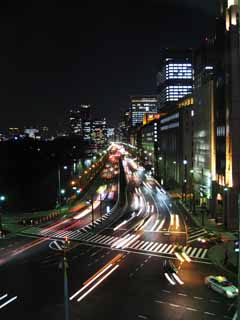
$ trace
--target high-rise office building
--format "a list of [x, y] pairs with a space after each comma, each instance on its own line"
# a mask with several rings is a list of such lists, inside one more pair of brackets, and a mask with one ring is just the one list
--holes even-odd
[[75, 135], [80, 136], [84, 138], [84, 134], [88, 135], [88, 131], [89, 125], [91, 118], [91, 109], [90, 105], [73, 105], [70, 110], [69, 113], [69, 127], [70, 135]]
[[162, 108], [172, 104], [188, 94], [191, 94], [193, 89], [193, 81], [192, 58], [192, 50], [190, 49], [183, 50], [169, 49], [167, 48], [162, 50], [160, 57], [160, 68], [157, 74], [157, 86], [159, 97], [159, 107]]
[[147, 96], [131, 96], [130, 99], [130, 123], [131, 127], [135, 127], [137, 125], [141, 125], [143, 121], [143, 118], [145, 114], [153, 113], [157, 113], [158, 109], [158, 100], [157, 96], [149, 95], [145, 95]]
[[107, 133], [106, 120], [105, 118], [101, 120], [94, 120], [92, 121], [91, 136], [91, 141], [94, 146], [95, 146], [96, 152], [99, 151], [100, 151], [106, 147], [107, 137]]
[[212, 38], [206, 38], [202, 46], [194, 55], [195, 82], [194, 91], [194, 139], [193, 143], [194, 147], [194, 160], [193, 164], [194, 174], [195, 196], [197, 203], [208, 207], [212, 217], [219, 223], [223, 223], [227, 229], [232, 229], [236, 228], [238, 212], [238, 197], [240, 182], [240, 148], [239, 141], [240, 129], [239, 125], [240, 113], [239, 109], [240, 101], [239, 83], [240, 81], [240, 55], [238, 15], [238, 11], [237, 0], [220, 0], [220, 9], [219, 14], [216, 20], [216, 32]]

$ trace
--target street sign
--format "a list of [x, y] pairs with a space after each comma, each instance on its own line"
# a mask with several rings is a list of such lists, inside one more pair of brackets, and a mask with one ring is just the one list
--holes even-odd
[[49, 245], [49, 248], [56, 251], [63, 251], [65, 246], [65, 241], [63, 240], [56, 240], [52, 241]]

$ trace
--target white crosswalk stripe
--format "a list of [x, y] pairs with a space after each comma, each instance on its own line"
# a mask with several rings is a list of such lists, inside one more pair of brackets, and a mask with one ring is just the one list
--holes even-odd
[[197, 228], [189, 227], [188, 230], [188, 238], [187, 242], [190, 243], [195, 241], [200, 237], [206, 234], [208, 232], [203, 228]]
[[[204, 248], [195, 247], [189, 246], [180, 246], [173, 243], [160, 243], [156, 241], [146, 241], [137, 239], [133, 242], [129, 241], [129, 247], [126, 242], [124, 249], [130, 249], [132, 250], [150, 252], [156, 254], [174, 256], [174, 252], [177, 247], [182, 249], [189, 257], [194, 258], [198, 260], [207, 260], [208, 249]], [[110, 246], [114, 243], [121, 241], [127, 237], [119, 237], [108, 235], [98, 234], [94, 234], [91, 232], [84, 233], [82, 229], [79, 229], [74, 231], [66, 230], [55, 231], [49, 230], [45, 231], [46, 237], [65, 238], [63, 237], [68, 236], [70, 240], [75, 240]], [[35, 227], [31, 227], [22, 232], [23, 233], [33, 234], [38, 235], [43, 235], [43, 230]], [[130, 237], [130, 235], [127, 236]]]

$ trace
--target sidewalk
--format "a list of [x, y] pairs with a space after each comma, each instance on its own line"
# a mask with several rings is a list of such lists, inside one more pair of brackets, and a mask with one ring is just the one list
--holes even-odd
[[208, 256], [212, 262], [226, 273], [231, 280], [235, 282], [237, 281], [237, 271], [238, 256], [234, 249], [234, 240], [238, 238], [232, 233], [225, 230], [223, 224], [216, 223], [214, 219], [209, 218], [205, 212], [203, 216], [201, 209], [202, 208], [196, 207], [196, 212], [194, 215], [189, 207], [183, 202], [179, 196], [179, 193], [170, 191], [168, 194], [175, 199], [177, 203], [181, 206], [183, 210], [185, 215], [187, 216], [188, 224], [193, 226], [206, 229], [208, 231], [214, 232], [221, 235], [223, 243], [214, 246], [210, 248], [208, 252]]

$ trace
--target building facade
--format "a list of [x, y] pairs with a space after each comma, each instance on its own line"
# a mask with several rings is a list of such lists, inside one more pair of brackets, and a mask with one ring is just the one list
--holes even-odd
[[142, 125], [144, 115], [147, 114], [157, 113], [158, 111], [158, 100], [157, 96], [147, 95], [145, 96], [131, 96], [130, 99], [130, 107], [129, 111], [130, 117], [130, 125], [131, 127], [135, 127], [139, 125]]
[[186, 95], [192, 93], [193, 87], [193, 80], [192, 57], [192, 50], [190, 49], [185, 50], [169, 49], [167, 48], [162, 50], [160, 58], [160, 64], [159, 71], [157, 74], [157, 88], [159, 96], [159, 108], [161, 109], [168, 106], [177, 101]]

